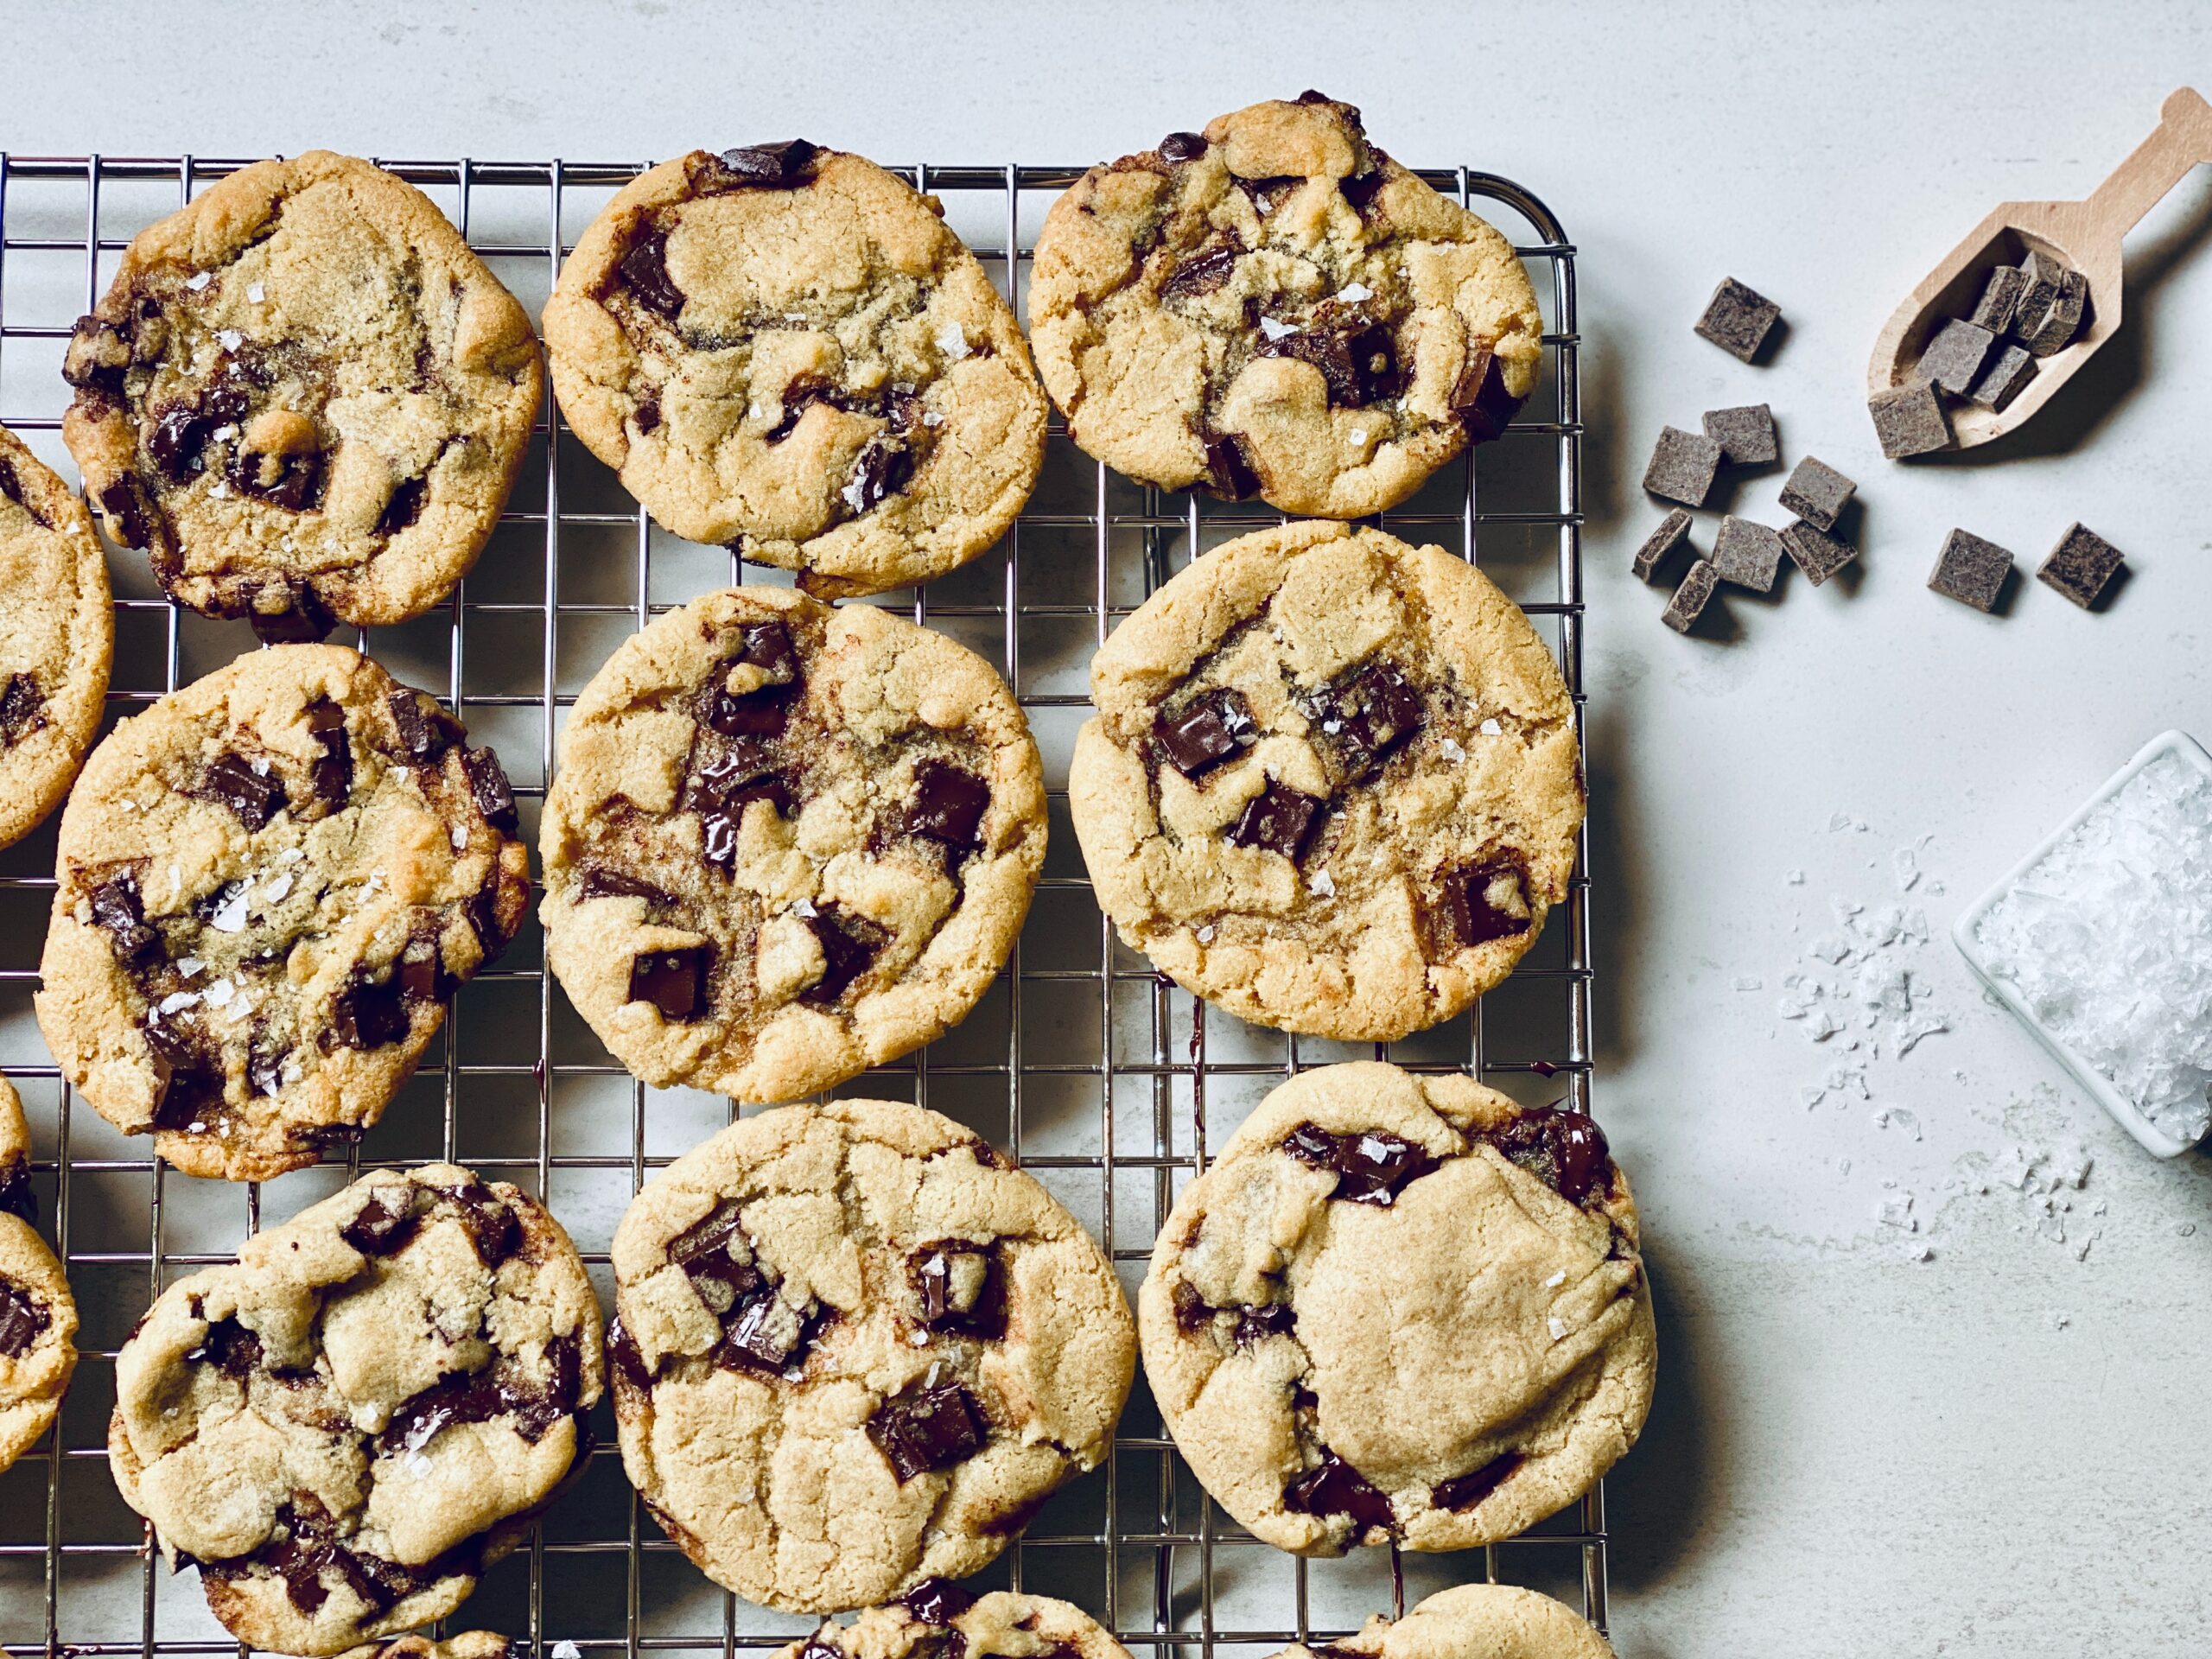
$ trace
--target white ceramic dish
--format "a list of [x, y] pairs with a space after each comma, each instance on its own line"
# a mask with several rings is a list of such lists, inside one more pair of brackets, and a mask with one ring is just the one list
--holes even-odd
[[1956, 918], [1951, 930], [1954, 941], [1972, 970], [2089, 1094], [2147, 1150], [2161, 1159], [2178, 1156], [2196, 1143], [2177, 1139], [2145, 1117], [2084, 1056], [2066, 1044], [2033, 1014], [2012, 982], [1995, 975], [1976, 935], [1982, 919], [2010, 887], [2050, 852], [2056, 843], [2155, 759], [2170, 753], [2212, 778], [2212, 754], [2188, 734], [2169, 729], [2149, 741], [2069, 817]]

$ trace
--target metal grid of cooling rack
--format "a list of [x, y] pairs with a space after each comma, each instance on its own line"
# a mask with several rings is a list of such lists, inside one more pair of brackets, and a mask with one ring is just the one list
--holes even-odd
[[[1090, 899], [1065, 817], [1065, 757], [1084, 708], [1087, 658], [1121, 618], [1194, 555], [1274, 515], [1135, 486], [1073, 451], [1056, 423], [1039, 493], [1001, 548], [924, 591], [879, 598], [994, 658], [1021, 698], [1046, 755], [1052, 845], [1028, 927], [991, 995], [947, 1039], [836, 1092], [909, 1098], [950, 1113], [1007, 1147], [1097, 1231], [1132, 1291], [1173, 1194], [1262, 1092], [1299, 1067], [1371, 1054], [1421, 1070], [1469, 1069], [1510, 1093], [1591, 1106], [1590, 933], [1586, 860], [1530, 958], [1463, 1020], [1386, 1049], [1300, 1041], [1211, 1013], [1122, 947]], [[11, 1654], [243, 1654], [206, 1612], [191, 1577], [168, 1580], [108, 1481], [104, 1439], [116, 1348], [149, 1300], [183, 1272], [229, 1258], [239, 1238], [330, 1192], [365, 1164], [453, 1157], [543, 1195], [575, 1234], [605, 1296], [612, 1226], [646, 1174], [727, 1120], [731, 1103], [644, 1089], [595, 1046], [544, 972], [533, 918], [502, 963], [460, 992], [413, 1084], [343, 1160], [243, 1190], [175, 1176], [72, 1101], [29, 1018], [53, 866], [52, 826], [0, 855], [0, 1063], [24, 1093], [34, 1124], [35, 1190], [84, 1313], [79, 1369], [57, 1431], [0, 1478], [0, 1648]], [[1518, 1540], [1452, 1556], [1362, 1550], [1342, 1562], [1305, 1562], [1255, 1542], [1205, 1498], [1162, 1431], [1140, 1376], [1110, 1459], [1060, 1493], [981, 1582], [1064, 1596], [1103, 1621], [1141, 1656], [1267, 1653], [1293, 1639], [1325, 1639], [1455, 1581], [1499, 1578], [1546, 1589], [1607, 1624], [1604, 1491]], [[404, 678], [435, 690], [501, 753], [531, 819], [551, 769], [563, 712], [616, 640], [658, 610], [731, 580], [788, 580], [658, 531], [547, 410], [518, 492], [476, 571], [439, 613], [355, 641]], [[1510, 181], [1463, 168], [1422, 173], [1431, 185], [1501, 219], [1532, 270], [1547, 315], [1546, 376], [1514, 428], [1378, 523], [1478, 559], [1549, 635], [1582, 722], [1580, 405], [1574, 251], [1543, 204]], [[621, 1476], [604, 1404], [586, 1472], [452, 1622], [529, 1640], [534, 1655], [764, 1649], [810, 1627], [743, 1604], [705, 1581], [645, 1517]], [[0, 156], [0, 418], [69, 476], [59, 442], [61, 348], [134, 232], [241, 162]], [[461, 161], [385, 163], [431, 194], [534, 313], [583, 223], [640, 165]], [[253, 646], [242, 625], [211, 623], [168, 604], [135, 554], [111, 550], [118, 620], [111, 720]], [[899, 168], [929, 192], [1017, 304], [1041, 213], [1081, 169], [1012, 166]]]

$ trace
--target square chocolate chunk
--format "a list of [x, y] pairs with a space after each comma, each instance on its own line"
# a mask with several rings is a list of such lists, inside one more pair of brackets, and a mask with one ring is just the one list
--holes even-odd
[[2087, 279], [2079, 270], [2065, 270], [2050, 302], [2037, 314], [2022, 313], [2016, 318], [2015, 332], [2031, 354], [2039, 357], [2052, 355], [2070, 343], [2079, 331], [2087, 306], [2088, 290]]
[[1711, 439], [1669, 426], [1662, 430], [1642, 483], [1644, 489], [1652, 494], [1690, 506], [1701, 505], [1710, 492], [1722, 455], [1721, 445]]
[[1778, 306], [1729, 276], [1718, 286], [1694, 331], [1747, 364], [1752, 362], [1781, 316]]
[[2093, 608], [2125, 562], [2120, 551], [2077, 522], [2068, 530], [2037, 572], [2037, 578], [2084, 609]]
[[1885, 456], [1899, 459], [1948, 448], [1953, 440], [1948, 416], [1934, 388], [1927, 381], [1916, 381], [1875, 395], [1867, 404]]
[[1701, 422], [1705, 435], [1720, 444], [1726, 459], [1733, 465], [1769, 465], [1779, 459], [1778, 441], [1770, 406], [1763, 404], [1706, 411]]
[[1924, 349], [1916, 368], [1918, 377], [1953, 397], [1964, 397], [1980, 376], [1996, 338], [1991, 331], [1970, 322], [1954, 319], [1948, 321]]
[[1763, 524], [1731, 515], [1723, 518], [1710, 561], [1719, 579], [1761, 594], [1771, 593], [1785, 550], [1778, 531]]
[[1855, 492], [1854, 482], [1808, 454], [1797, 463], [1781, 490], [1780, 504], [1783, 510], [1821, 531], [1833, 530], [1837, 518]]
[[1855, 544], [1801, 518], [1792, 522], [1779, 533], [1787, 552], [1814, 586], [1818, 587], [1858, 557], [1859, 550]]
[[1948, 537], [1928, 583], [1929, 588], [1986, 613], [1994, 610], [2014, 561], [2009, 550], [1955, 527]]
[[1718, 585], [1719, 576], [1712, 563], [1700, 558], [1692, 564], [1662, 615], [1662, 620], [1676, 632], [1688, 633], [1713, 597]]
[[1968, 394], [1971, 403], [1993, 411], [2003, 411], [2034, 378], [2038, 372], [2035, 357], [2022, 346], [2005, 344]]
[[2012, 331], [2018, 337], [2044, 315], [2056, 296], [2068, 269], [2061, 262], [2039, 252], [2030, 252], [2019, 267], [2024, 283], [2015, 308]]
[[2000, 337], [2010, 328], [2026, 279], [2018, 267], [1999, 266], [1992, 271], [1969, 321]]
[[1638, 579], [1649, 582], [1677, 547], [1686, 545], [1691, 518], [1688, 512], [1677, 508], [1669, 513], [1637, 550], [1633, 560], [1632, 571]]

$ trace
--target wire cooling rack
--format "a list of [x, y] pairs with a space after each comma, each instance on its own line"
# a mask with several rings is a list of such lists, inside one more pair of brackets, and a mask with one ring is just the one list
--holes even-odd
[[[1133, 485], [1076, 452], [1056, 424], [1039, 492], [1001, 548], [924, 590], [879, 598], [993, 659], [1020, 696], [1046, 760], [1052, 846], [1030, 918], [1007, 970], [964, 1024], [927, 1049], [836, 1092], [915, 1100], [957, 1117], [1009, 1150], [1096, 1230], [1131, 1294], [1174, 1194], [1262, 1095], [1297, 1068], [1370, 1055], [1421, 1070], [1468, 1069], [1520, 1099], [1591, 1104], [1589, 926], [1585, 861], [1525, 964], [1464, 1020], [1386, 1048], [1290, 1039], [1207, 1010], [1120, 945], [1091, 899], [1065, 813], [1065, 762], [1086, 709], [1088, 658], [1120, 620], [1193, 556], [1276, 515]], [[0, 1644], [12, 1654], [242, 1653], [207, 1611], [191, 1573], [170, 1579], [113, 1489], [104, 1455], [116, 1349], [155, 1294], [374, 1165], [444, 1156], [537, 1192], [568, 1225], [611, 1303], [607, 1249], [615, 1221], [649, 1173], [728, 1121], [729, 1101], [639, 1085], [600, 1047], [546, 975], [534, 916], [499, 964], [461, 991], [414, 1081], [344, 1160], [245, 1188], [174, 1175], [72, 1098], [38, 1036], [29, 1007], [53, 883], [53, 825], [0, 855], [0, 1058], [33, 1118], [35, 1189], [80, 1305], [82, 1357], [56, 1433], [0, 1478]], [[1142, 1658], [1270, 1653], [1293, 1639], [1325, 1640], [1452, 1583], [1490, 1577], [1546, 1589], [1606, 1624], [1606, 1538], [1602, 1489], [1527, 1535], [1479, 1552], [1302, 1561], [1255, 1541], [1207, 1499], [1165, 1436], [1141, 1375], [1108, 1463], [1059, 1493], [979, 1584], [1013, 1586], [1076, 1601]], [[565, 709], [614, 645], [655, 612], [730, 582], [789, 580], [659, 531], [547, 409], [516, 494], [476, 569], [444, 608], [356, 640], [403, 679], [438, 692], [505, 761], [531, 838]], [[1531, 267], [1547, 316], [1545, 377], [1514, 427], [1379, 523], [1474, 558], [1538, 621], [1565, 672], [1581, 735], [1580, 442], [1573, 250], [1546, 207], [1513, 182], [1464, 168], [1421, 176], [1498, 221]], [[760, 1650], [812, 1626], [741, 1602], [708, 1582], [642, 1513], [623, 1478], [606, 1405], [583, 1475], [448, 1626], [497, 1629], [547, 1655]], [[0, 417], [67, 477], [75, 475], [59, 440], [63, 346], [135, 232], [243, 162], [193, 158], [0, 156]], [[433, 195], [534, 315], [578, 232], [639, 165], [461, 161], [385, 163]], [[243, 624], [210, 622], [166, 602], [137, 554], [111, 550], [118, 619], [111, 721], [254, 647]], [[948, 219], [1019, 303], [1042, 213], [1081, 169], [1015, 166], [900, 168], [944, 202]]]

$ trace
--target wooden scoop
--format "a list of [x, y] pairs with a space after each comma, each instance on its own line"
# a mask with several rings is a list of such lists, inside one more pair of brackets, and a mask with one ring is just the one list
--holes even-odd
[[1928, 340], [1950, 318], [1971, 315], [1992, 268], [2020, 261], [2033, 250], [2080, 270], [2088, 281], [2088, 308], [2082, 330], [2065, 349], [2038, 360], [2038, 374], [2001, 413], [1961, 403], [1951, 413], [1957, 448], [1972, 448], [2016, 429], [2044, 406], [2119, 327], [2122, 314], [2122, 238], [2193, 167], [2212, 160], [2212, 108], [2196, 90], [2182, 87], [2164, 99], [2160, 125], [2087, 198], [2081, 200], [2001, 203], [1917, 285], [1882, 329], [1870, 359], [1867, 382], [1870, 396], [1908, 382]]

